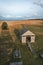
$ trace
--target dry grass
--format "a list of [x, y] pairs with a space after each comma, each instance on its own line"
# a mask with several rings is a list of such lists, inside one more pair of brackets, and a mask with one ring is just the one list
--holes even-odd
[[[4, 22], [8, 22], [7, 23], [10, 31], [11, 29], [14, 30], [15, 28], [20, 29], [21, 29], [23, 24], [28, 25], [38, 25], [43, 26], [43, 20], [23, 20], [19, 21], [6, 21]], [[1, 21], [0, 22], [0, 29], [1, 31], [1, 26], [4, 21]]]
[[[6, 21], [9, 26], [13, 26], [17, 25], [22, 24], [34, 25], [43, 25], [43, 20], [21, 20], [19, 21]], [[3, 24], [1, 23], [5, 21], [0, 21], [0, 25]]]

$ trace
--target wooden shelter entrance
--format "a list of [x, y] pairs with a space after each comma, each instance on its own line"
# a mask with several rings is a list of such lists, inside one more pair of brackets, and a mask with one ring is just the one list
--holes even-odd
[[26, 37], [26, 41], [31, 42], [31, 38], [32, 37], [28, 36]]
[[22, 40], [21, 38], [22, 42], [23, 43], [28, 43], [26, 42], [33, 43], [35, 42], [35, 34], [28, 30], [27, 32], [26, 30], [26, 32], [22, 34]]

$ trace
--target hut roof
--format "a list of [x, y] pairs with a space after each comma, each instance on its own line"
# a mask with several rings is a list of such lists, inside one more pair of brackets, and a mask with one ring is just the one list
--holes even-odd
[[35, 35], [35, 34], [28, 30], [26, 32], [21, 35], [23, 36], [31, 35], [29, 36], [34, 35]]
[[24, 34], [27, 30], [28, 32], [28, 29], [27, 28], [23, 28], [19, 30], [20, 35]]
[[28, 30], [28, 28], [24, 28], [19, 31], [20, 35], [24, 36], [29, 35], [36, 35], [34, 33]]

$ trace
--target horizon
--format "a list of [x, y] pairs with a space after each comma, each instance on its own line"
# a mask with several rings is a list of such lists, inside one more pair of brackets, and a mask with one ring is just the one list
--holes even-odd
[[33, 0], [15, 0], [17, 1], [13, 0], [0, 0], [0, 20], [24, 20], [37, 19], [43, 19], [43, 0], [39, 1], [41, 0], [35, 0], [37, 1]]
[[1, 21], [3, 22], [6, 21], [4, 22], [9, 21], [21, 21], [19, 22], [24, 21], [36, 20], [43, 20], [43, 19], [29, 19], [25, 20], [26, 19], [22, 20], [0, 20]]

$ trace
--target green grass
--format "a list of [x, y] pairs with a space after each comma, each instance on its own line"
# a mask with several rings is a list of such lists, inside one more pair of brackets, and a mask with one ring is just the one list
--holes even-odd
[[[9, 60], [10, 60], [11, 52], [11, 48], [12, 50], [14, 46], [12, 45], [13, 43], [11, 36], [9, 35], [9, 31], [7, 32], [6, 30], [7, 36], [5, 36], [5, 33], [4, 35], [3, 30], [0, 37], [0, 54], [1, 52], [0, 57], [0, 65], [4, 65], [4, 63], [5, 63]], [[10, 54], [8, 54], [9, 52]], [[4, 30], [4, 32], [5, 32], [5, 31]], [[8, 51], [8, 49], [9, 49], [9, 50]]]
[[[39, 56], [38, 57], [32, 54], [31, 51], [29, 50], [29, 48], [27, 48], [26, 44], [25, 45], [22, 45], [22, 43], [19, 42], [19, 38], [18, 37], [16, 38], [16, 43], [20, 44], [17, 47], [19, 47], [21, 51], [21, 55], [22, 55], [22, 61], [23, 61], [23, 65], [43, 65], [43, 59], [40, 58]], [[43, 53], [43, 35], [42, 34], [38, 34], [38, 33], [43, 33], [43, 26], [28, 26], [28, 25], [25, 25], [25, 27], [27, 27], [29, 30], [35, 33], [35, 36], [36, 36], [36, 40], [35, 40], [35, 43], [32, 44], [34, 49], [34, 48], [37, 53]], [[18, 33], [16, 32], [16, 33]], [[39, 32], [37, 33], [37, 32]], [[16, 35], [17, 36], [17, 35]]]
[[[18, 34], [17, 30], [16, 29], [16, 34], [14, 30], [15, 39], [14, 44], [12, 40], [12, 42], [14, 46], [13, 49], [14, 50], [19, 48], [21, 51], [21, 57], [22, 57], [20, 61], [24, 62], [23, 63], [23, 65], [43, 65], [43, 59], [42, 59], [38, 56], [37, 58], [37, 56], [32, 54], [28, 47], [25, 45], [27, 44], [23, 45], [19, 40], [19, 38], [17, 34]], [[37, 53], [42, 53], [43, 55], [43, 34], [39, 34], [39, 33], [43, 33], [43, 26], [33, 26], [23, 25], [26, 27], [31, 31], [34, 33], [35, 33], [36, 39], [35, 38], [35, 43], [31, 44], [33, 45], [33, 47]], [[9, 57], [11, 58], [11, 61], [16, 61], [13, 57], [14, 56]], [[9, 65], [7, 63], [4, 65]], [[20, 60], [17, 59], [18, 62]], [[38, 33], [37, 34], [37, 32], [38, 32]], [[12, 32], [12, 34], [13, 34], [13, 33]], [[12, 52], [12, 54], [13, 54], [13, 53]]]
[[[39, 51], [42, 50], [41, 52], [43, 53], [43, 34], [41, 34], [41, 33], [43, 33], [43, 26], [28, 26], [28, 29], [35, 33], [35, 35], [36, 37], [35, 37], [36, 39], [35, 39], [35, 45], [38, 46], [36, 47]], [[38, 33], [37, 32], [38, 32]], [[40, 34], [39, 34], [40, 33]], [[37, 47], [38, 47], [38, 48]]]
[[32, 26], [34, 25], [30, 26], [26, 25], [27, 28], [35, 33], [36, 32], [42, 33], [41, 32], [43, 33], [43, 26]]

